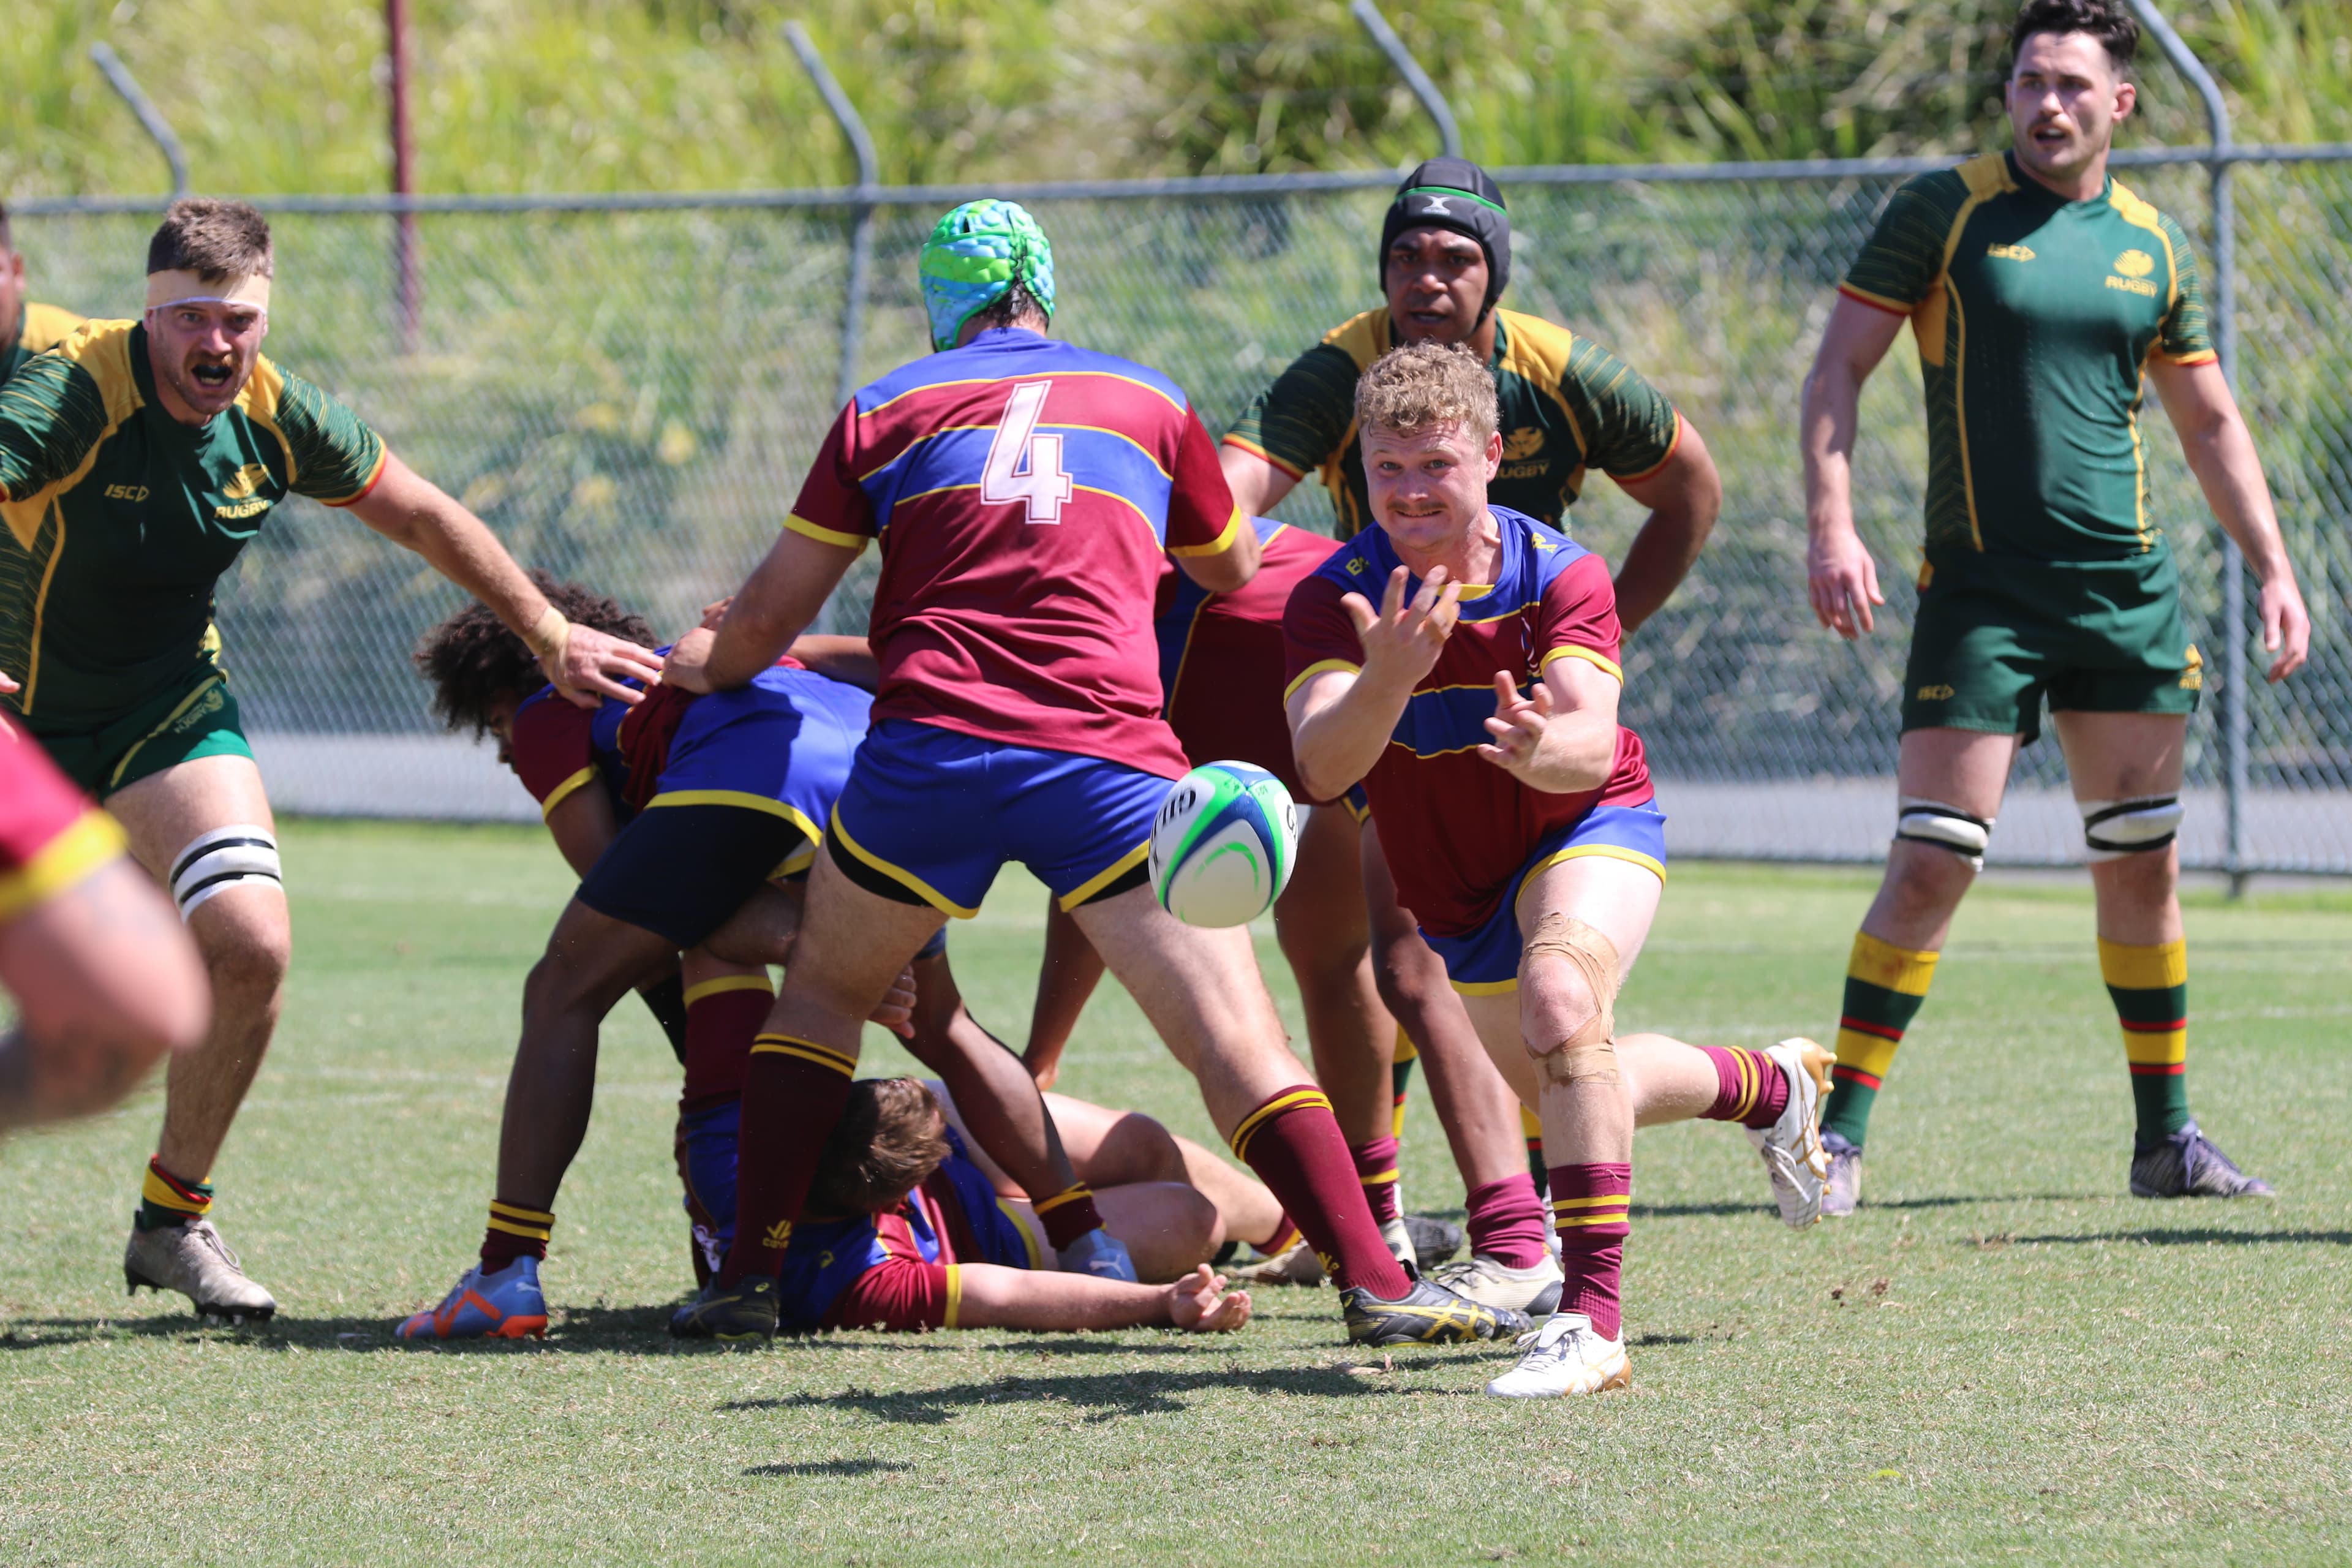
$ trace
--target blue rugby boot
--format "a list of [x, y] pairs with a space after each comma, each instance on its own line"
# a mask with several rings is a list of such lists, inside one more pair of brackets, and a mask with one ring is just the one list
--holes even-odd
[[468, 1270], [436, 1308], [415, 1313], [397, 1326], [395, 1336], [404, 1341], [544, 1338], [548, 1320], [535, 1258], [523, 1255], [496, 1272], [485, 1273], [478, 1263]]
[[1133, 1283], [1139, 1279], [1127, 1246], [1099, 1226], [1075, 1238], [1068, 1247], [1056, 1249], [1062, 1271], [1092, 1275], [1098, 1278]]
[[673, 1150], [684, 1191], [683, 1205], [689, 1220], [689, 1239], [698, 1287], [707, 1285], [731, 1245], [735, 1210], [740, 1099], [733, 1098], [678, 1114]]

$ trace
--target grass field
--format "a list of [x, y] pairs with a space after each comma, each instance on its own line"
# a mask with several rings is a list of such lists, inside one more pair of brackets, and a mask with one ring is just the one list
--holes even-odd
[[[2315, 1561], [2352, 1554], [2350, 1055], [2342, 1049], [2352, 898], [2310, 894], [2192, 907], [2192, 1097], [2208, 1129], [2285, 1195], [2261, 1206], [2152, 1205], [2123, 1196], [2130, 1112], [2119, 1044], [2092, 958], [2088, 895], [2074, 887], [1991, 883], [1965, 910], [1932, 998], [1878, 1107], [1864, 1214], [1794, 1237], [1768, 1216], [1765, 1181], [1736, 1132], [1708, 1123], [1643, 1133], [1627, 1286], [1636, 1387], [1596, 1402], [1509, 1404], [1478, 1394], [1500, 1352], [1349, 1352], [1328, 1291], [1260, 1293], [1262, 1316], [1239, 1337], [846, 1334], [739, 1352], [675, 1348], [661, 1326], [688, 1276], [668, 1149], [676, 1066], [635, 1004], [607, 1031], [597, 1123], [563, 1196], [548, 1279], [556, 1325], [545, 1344], [410, 1352], [390, 1339], [391, 1321], [446, 1289], [478, 1239], [520, 982], [569, 885], [551, 847], [524, 831], [294, 823], [286, 835], [298, 961], [279, 1045], [215, 1173], [224, 1230], [283, 1307], [263, 1331], [205, 1330], [152, 1296], [121, 1299], [119, 1251], [158, 1110], [153, 1089], [109, 1118], [0, 1147], [0, 1563], [530, 1562], [1590, 1562]], [[1701, 867], [1680, 869], [1620, 1020], [1731, 1044], [1826, 1028], [1866, 876]], [[1213, 1138], [1197, 1101], [1122, 994], [1104, 994], [1075, 1044], [1062, 1087]], [[1008, 874], [984, 918], [953, 933], [959, 971], [981, 1016], [1012, 1036], [1025, 1017], [1041, 926], [1035, 887]], [[1408, 1205], [1456, 1211], [1461, 1189], [1418, 1089], [1404, 1144]]]

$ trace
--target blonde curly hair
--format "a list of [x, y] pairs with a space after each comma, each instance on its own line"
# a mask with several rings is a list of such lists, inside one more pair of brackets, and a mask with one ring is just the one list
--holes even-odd
[[1410, 435], [1436, 426], [1457, 424], [1481, 444], [1498, 432], [1499, 410], [1495, 383], [1486, 365], [1468, 349], [1423, 342], [1393, 349], [1373, 363], [1361, 375], [1356, 387], [1356, 415], [1360, 427]]

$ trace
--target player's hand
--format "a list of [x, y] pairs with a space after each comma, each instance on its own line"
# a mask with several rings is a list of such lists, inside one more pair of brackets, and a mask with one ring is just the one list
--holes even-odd
[[912, 1038], [914, 1032], [911, 1017], [917, 996], [916, 980], [909, 966], [894, 982], [883, 1000], [869, 1016], [870, 1021], [879, 1024], [902, 1038]]
[[1430, 672], [1457, 621], [1462, 584], [1450, 582], [1444, 567], [1433, 568], [1409, 603], [1405, 595], [1410, 572], [1401, 565], [1391, 573], [1378, 612], [1362, 595], [1347, 594], [1341, 603], [1353, 621], [1365, 653], [1363, 676], [1409, 689]]
[[702, 618], [699, 625], [702, 629], [715, 631], [731, 605], [733, 595], [704, 605], [701, 612]]
[[1481, 744], [1476, 751], [1481, 758], [1532, 785], [1527, 773], [1535, 763], [1555, 705], [1549, 687], [1539, 680], [1536, 684], [1532, 700], [1521, 696], [1508, 671], [1496, 671], [1493, 679], [1497, 701], [1495, 716], [1483, 721], [1486, 729], [1496, 739], [1490, 743]]
[[2299, 590], [2291, 576], [2283, 572], [2263, 584], [2258, 597], [2264, 650], [2276, 656], [2268, 670], [2267, 680], [2276, 684], [2306, 663], [2311, 634], [2311, 619]]
[[1214, 1273], [1203, 1263], [1191, 1275], [1169, 1285], [1171, 1318], [1176, 1328], [1197, 1332], [1223, 1332], [1237, 1330], [1248, 1322], [1253, 1307], [1247, 1290], [1225, 1291], [1227, 1278]]
[[643, 692], [622, 683], [632, 679], [649, 685], [661, 679], [661, 663], [648, 648], [587, 626], [572, 624], [560, 648], [541, 658], [541, 668], [561, 694], [579, 707], [594, 708], [606, 696], [632, 705], [642, 700]]
[[716, 632], [698, 628], [675, 642], [660, 670], [661, 682], [698, 694], [709, 694], [714, 689], [707, 674], [707, 663], [716, 641]]
[[0, 694], [12, 694], [21, 689], [21, 686], [4, 671], [0, 671]]
[[1808, 550], [1809, 595], [1819, 623], [1850, 640], [1875, 628], [1872, 607], [1884, 605], [1872, 556], [1852, 528], [1815, 532]]

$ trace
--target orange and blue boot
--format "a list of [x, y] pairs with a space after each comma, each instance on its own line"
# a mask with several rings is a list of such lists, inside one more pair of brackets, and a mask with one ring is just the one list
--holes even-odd
[[548, 1321], [544, 1299], [538, 1276], [539, 1259], [525, 1254], [497, 1271], [486, 1273], [478, 1263], [467, 1271], [437, 1307], [411, 1315], [396, 1328], [396, 1338], [410, 1341], [544, 1338]]

